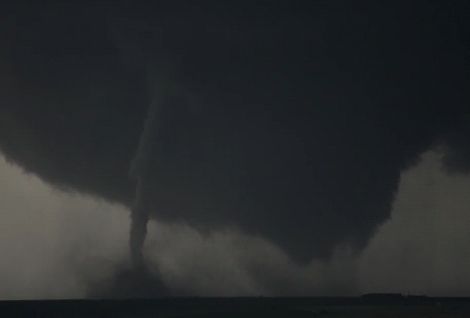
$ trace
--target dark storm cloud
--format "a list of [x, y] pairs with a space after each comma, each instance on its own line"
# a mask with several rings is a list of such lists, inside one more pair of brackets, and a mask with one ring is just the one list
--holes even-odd
[[[165, 221], [183, 221], [205, 231], [226, 226], [239, 228], [247, 233], [262, 236], [282, 248], [294, 259], [303, 261], [330, 255], [337, 244], [348, 244], [358, 249], [363, 248], [378, 225], [388, 218], [401, 171], [415, 163], [422, 152], [439, 143], [446, 145], [448, 155], [444, 161], [451, 170], [468, 170], [470, 166], [468, 118], [468, 8], [466, 4], [427, 2], [399, 5], [359, 5], [337, 2], [317, 2], [301, 7], [257, 2], [251, 5], [213, 6], [191, 5], [176, 7], [123, 8], [71, 6], [37, 7], [11, 11], [2, 23], [1, 43], [4, 47], [1, 53], [2, 77], [0, 119], [0, 147], [7, 157], [54, 185], [131, 205], [135, 195], [135, 182], [128, 176], [133, 157], [143, 206], [154, 218]], [[155, 115], [142, 136], [149, 106]]]

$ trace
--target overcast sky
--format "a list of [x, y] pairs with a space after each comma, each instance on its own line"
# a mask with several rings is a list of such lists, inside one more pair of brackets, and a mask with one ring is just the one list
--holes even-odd
[[0, 174], [0, 298], [106, 297], [184, 295], [355, 295], [368, 292], [395, 292], [436, 295], [468, 295], [469, 239], [470, 111], [470, 44], [469, 1], [357, 2], [345, 1], [240, 1], [223, 3], [184, 1], [128, 5], [95, 1], [10, 6], [2, 11], [0, 34], [0, 150], [9, 163], [2, 159]]
[[[151, 222], [149, 237], [145, 249], [152, 267], [159, 266], [164, 281], [173, 289], [196, 295], [353, 295], [369, 292], [394, 292], [435, 295], [470, 295], [470, 283], [470, 212], [470, 176], [450, 176], [442, 172], [439, 165], [439, 156], [435, 153], [426, 153], [421, 164], [402, 175], [399, 192], [393, 208], [392, 218], [381, 226], [364, 251], [359, 256], [351, 256], [347, 250], [340, 251], [329, 261], [314, 261], [305, 266], [294, 265], [280, 250], [263, 240], [232, 232], [217, 232], [206, 238], [190, 227], [164, 225]], [[96, 283], [112, 279], [113, 271], [127, 263], [128, 213], [125, 208], [84, 196], [53, 189], [34, 176], [26, 174], [19, 168], [6, 162], [2, 156], [0, 163], [0, 256], [0, 299], [21, 299], [86, 297]]]

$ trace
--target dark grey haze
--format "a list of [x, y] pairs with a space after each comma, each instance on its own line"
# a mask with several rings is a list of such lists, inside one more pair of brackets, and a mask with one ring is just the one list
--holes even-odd
[[76, 4], [16, 6], [2, 12], [1, 51], [0, 149], [8, 158], [56, 186], [123, 203], [133, 209], [131, 240], [134, 258], [139, 259], [148, 216], [162, 221], [187, 223], [205, 232], [223, 227], [234, 227], [270, 240], [298, 262], [329, 257], [338, 244], [347, 244], [361, 251], [378, 226], [388, 218], [401, 172], [416, 163], [421, 153], [439, 145], [446, 151], [444, 162], [449, 171], [461, 173], [470, 170], [469, 50], [470, 6], [466, 1], [363, 2], [341, 1], [277, 2], [263, 1], [215, 3], [189, 1], [171, 5], [160, 3], [129, 6], [97, 2], [93, 5]]

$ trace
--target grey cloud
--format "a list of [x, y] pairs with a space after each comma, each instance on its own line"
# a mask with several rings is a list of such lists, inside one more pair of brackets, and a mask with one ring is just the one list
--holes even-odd
[[[186, 223], [209, 236], [212, 231], [235, 228], [246, 234], [261, 237], [277, 246], [299, 264], [331, 257], [337, 247], [345, 245], [356, 251], [362, 250], [378, 227], [390, 217], [392, 203], [403, 171], [419, 162], [419, 155], [439, 143], [448, 147], [444, 161], [449, 170], [468, 171], [468, 76], [468, 24], [462, 15], [469, 6], [463, 2], [437, 7], [432, 3], [401, 4], [355, 7], [338, 1], [324, 6], [287, 7], [274, 5], [267, 12], [264, 6], [203, 7], [113, 8], [110, 12], [98, 6], [50, 6], [8, 12], [2, 37], [1, 64], [6, 66], [2, 78], [2, 96], [0, 112], [0, 149], [11, 160], [55, 186], [130, 206], [135, 197], [135, 183], [128, 174], [132, 159], [139, 153], [142, 204], [153, 219], [173, 223]], [[158, 117], [141, 154], [138, 146], [150, 104], [156, 107]], [[130, 42], [110, 34], [108, 21], [120, 20], [136, 39]], [[139, 59], [128, 59], [129, 52], [122, 50], [127, 45], [141, 45]], [[139, 27], [132, 24], [138, 16]]]
[[[470, 221], [468, 195], [470, 185], [469, 176], [449, 176], [441, 169], [440, 154], [427, 153], [418, 166], [403, 173], [391, 218], [378, 229], [367, 248], [358, 256], [345, 249], [338, 249], [330, 260], [316, 260], [304, 265], [295, 264], [281, 249], [264, 239], [246, 236], [236, 231], [219, 231], [207, 236], [186, 225], [172, 225], [150, 222], [149, 235], [145, 248], [151, 271], [157, 271], [166, 285], [180, 294], [206, 296], [223, 295], [227, 296], [246, 295], [258, 296], [327, 295], [356, 295], [368, 292], [396, 292], [435, 295], [467, 295], [470, 277], [467, 248], [470, 238], [468, 227]], [[125, 275], [125, 268], [130, 268], [127, 252], [128, 213], [124, 207], [97, 201], [92, 198], [56, 191], [37, 179], [2, 161], [0, 167], [2, 198], [0, 205], [1, 240], [0, 297], [4, 299], [87, 297], [103, 295], [124, 297], [130, 290], [110, 290], [116, 283], [116, 276]]]

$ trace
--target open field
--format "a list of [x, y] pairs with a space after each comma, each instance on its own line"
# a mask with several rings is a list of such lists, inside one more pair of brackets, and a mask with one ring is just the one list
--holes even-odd
[[323, 297], [319, 298], [263, 298], [181, 298], [146, 300], [66, 300], [32, 301], [6, 301], [0, 302], [0, 317], [127, 317], [131, 318], [136, 317], [208, 317], [274, 317], [338, 317], [425, 317], [429, 318], [438, 317], [470, 317], [470, 299], [464, 298], [438, 298], [416, 297], [366, 298], [368, 297], [350, 298]]

